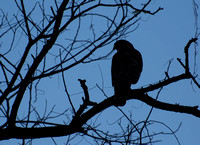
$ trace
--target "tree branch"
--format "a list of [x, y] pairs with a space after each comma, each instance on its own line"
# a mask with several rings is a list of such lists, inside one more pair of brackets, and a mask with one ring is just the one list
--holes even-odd
[[[35, 73], [35, 71], [40, 63], [46, 55], [48, 52], [52, 47], [55, 42], [56, 41], [59, 34], [59, 29], [63, 16], [63, 14], [65, 10], [66, 5], [68, 4], [68, 0], [64, 0], [61, 4], [59, 9], [58, 12], [57, 17], [54, 28], [53, 32], [53, 36], [46, 42], [48, 43], [44, 45], [43, 48], [40, 53], [35, 59], [32, 65], [29, 69], [24, 79], [21, 83], [19, 90], [13, 105], [12, 108], [10, 116], [8, 123], [9, 127], [13, 128], [14, 126], [15, 128], [15, 123], [19, 107], [24, 94], [26, 89], [29, 84], [33, 74]], [[30, 48], [28, 50], [32, 47], [30, 45]]]
[[29, 37], [29, 41], [33, 41], [32, 40], [31, 34], [28, 22], [28, 18], [26, 14], [26, 10], [25, 9], [23, 0], [21, 0], [22, 12], [24, 16], [25, 23], [27, 31], [28, 37]]
[[89, 96], [88, 88], [85, 83], [86, 83], [86, 80], [84, 80], [78, 79], [81, 85], [81, 86], [83, 89], [85, 97], [85, 99], [83, 98], [82, 97], [83, 103], [78, 110], [75, 115], [75, 117], [80, 117], [82, 113], [83, 113], [85, 109], [87, 109], [88, 106], [93, 106], [97, 104], [98, 103], [90, 101]]
[[50, 137], [56, 137], [68, 135], [72, 134], [76, 132], [77, 132], [76, 127], [72, 126], [64, 125], [57, 125], [59, 126], [50, 127], [32, 128], [22, 128], [18, 127], [14, 128], [10, 129], [12, 128], [1, 129], [0, 132], [0, 140], [4, 140], [13, 138], [20, 139], [28, 139]]
[[[94, 116], [106, 109], [114, 105], [114, 101], [115, 97], [113, 96], [108, 98], [96, 105], [91, 108], [91, 109], [84, 113], [79, 117], [74, 120], [68, 125], [59, 125], [52, 127], [31, 128], [20, 128], [18, 127], [10, 129], [10, 128], [1, 129], [0, 132], [0, 140], [3, 140], [13, 138], [23, 139], [34, 138], [53, 137], [64, 136], [72, 134], [78, 132], [84, 132], [84, 130], [82, 127], [86, 122]], [[146, 103], [147, 104], [153, 107], [164, 110], [182, 113], [190, 114], [200, 118], [200, 110], [197, 110], [198, 106], [192, 106], [194, 107], [180, 105], [176, 104], [172, 104], [161, 102], [157, 100], [152, 98], [148, 95], [143, 93], [143, 89], [139, 90], [131, 90], [131, 92], [128, 97], [123, 98], [128, 100], [132, 99], [136, 99]]]
[[185, 47], [184, 51], [185, 55], [185, 66], [186, 74], [189, 73], [189, 49], [190, 45], [198, 40], [198, 38], [194, 38], [190, 39]]
[[162, 109], [163, 110], [175, 112], [184, 113], [193, 115], [199, 118], [200, 118], [200, 110], [198, 110], [198, 106], [185, 106], [177, 104], [173, 104], [162, 102], [152, 98], [147, 94], [144, 94], [142, 93], [138, 90], [132, 90], [130, 94], [129, 99], [136, 99], [141, 101], [149, 105], [158, 109]]

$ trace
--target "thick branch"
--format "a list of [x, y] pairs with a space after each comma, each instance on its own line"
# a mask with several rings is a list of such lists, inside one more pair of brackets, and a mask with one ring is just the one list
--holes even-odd
[[[96, 105], [94, 105], [91, 109], [84, 113], [79, 117], [72, 121], [70, 125], [61, 125], [53, 127], [32, 128], [14, 128], [10, 129], [8, 128], [0, 130], [0, 140], [3, 140], [13, 138], [25, 139], [32, 138], [54, 137], [63, 136], [69, 135], [78, 132], [85, 132], [82, 128], [83, 125], [90, 119], [100, 112], [114, 105], [114, 101], [115, 97], [113, 96], [106, 99], [100, 103]], [[128, 100], [132, 99], [136, 99], [146, 103], [147, 104], [153, 107], [164, 110], [169, 111], [183, 113], [190, 114], [200, 118], [200, 110], [197, 110], [198, 106], [192, 106], [194, 107], [180, 105], [176, 104], [172, 104], [161, 102], [157, 100], [152, 98], [146, 94], [143, 93], [143, 89], [139, 89], [141, 90], [132, 90], [128, 97], [124, 98]]]
[[177, 104], [173, 104], [162, 102], [152, 98], [148, 95], [147, 94], [139, 93], [141, 92], [136, 90], [132, 90], [130, 95], [129, 98], [130, 99], [136, 99], [141, 101], [153, 107], [164, 110], [169, 111], [183, 113], [190, 114], [200, 118], [200, 110], [198, 110], [198, 106], [185, 106]]
[[13, 138], [20, 139], [40, 138], [49, 137], [56, 137], [68, 135], [72, 134], [76, 132], [78, 132], [79, 131], [74, 129], [77, 129], [71, 126], [64, 125], [62, 126], [49, 127], [33, 128], [20, 128], [18, 127], [10, 129], [8, 128], [0, 130], [0, 140], [4, 140]]
[[[144, 90], [142, 89], [140, 90], [132, 90], [128, 97], [124, 98], [127, 99], [125, 100], [136, 99], [146, 103], [147, 104], [153, 107], [164, 110], [169, 111], [183, 113], [190, 114], [200, 118], [200, 110], [198, 110], [198, 106], [186, 106], [175, 104], [173, 104], [161, 102], [157, 100], [152, 98], [146, 94], [143, 93]], [[89, 110], [87, 112], [82, 115], [80, 119], [83, 124], [85, 123], [91, 118], [98, 113], [113, 105], [114, 105], [114, 96], [111, 97], [103, 101], [97, 105], [96, 105]]]
[[9, 123], [9, 127], [13, 128], [15, 125], [15, 123], [19, 107], [24, 94], [26, 89], [30, 82], [32, 76], [40, 63], [46, 55], [48, 52], [52, 47], [55, 42], [56, 41], [59, 34], [59, 29], [63, 16], [63, 14], [65, 10], [65, 8], [68, 3], [68, 1], [66, 0], [67, 1], [63, 1], [58, 11], [57, 17], [54, 28], [53, 32], [53, 36], [48, 40], [46, 46], [45, 44], [42, 50], [39, 55], [35, 58], [34, 62], [27, 73], [24, 79], [21, 83], [21, 85], [13, 105], [12, 108], [10, 116], [8, 123]]

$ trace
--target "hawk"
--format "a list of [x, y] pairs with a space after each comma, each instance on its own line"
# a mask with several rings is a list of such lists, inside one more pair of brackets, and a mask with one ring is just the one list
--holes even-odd
[[128, 93], [130, 90], [131, 84], [135, 84], [138, 82], [140, 75], [142, 71], [143, 65], [142, 57], [139, 51], [135, 49], [131, 43], [125, 40], [118, 40], [114, 45], [114, 46], [113, 50], [117, 50], [117, 53], [113, 56], [111, 69], [112, 81], [112, 85], [114, 88], [116, 100], [114, 104], [116, 106], [123, 106], [126, 104], [126, 100], [122, 98], [128, 95]]

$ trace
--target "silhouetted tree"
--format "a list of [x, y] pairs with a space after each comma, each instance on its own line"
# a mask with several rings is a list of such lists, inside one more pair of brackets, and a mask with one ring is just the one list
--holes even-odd
[[[81, 0], [77, 1], [73, 0], [55, 0], [52, 2], [43, 0], [35, 2], [31, 1], [15, 0], [16, 13], [11, 17], [1, 9], [0, 35], [1, 39], [0, 60], [0, 114], [1, 118], [0, 125], [0, 140], [15, 139], [22, 139], [22, 144], [26, 144], [37, 138], [50, 138], [55, 142], [53, 137], [68, 136], [65, 138], [66, 144], [77, 138], [91, 138], [95, 144], [110, 144], [114, 143], [129, 144], [155, 143], [152, 137], [163, 133], [162, 132], [150, 133], [148, 127], [155, 123], [166, 125], [161, 122], [149, 120], [153, 107], [168, 111], [185, 113], [200, 117], [200, 111], [197, 106], [186, 106], [162, 102], [157, 99], [159, 92], [155, 99], [146, 93], [159, 89], [161, 91], [163, 87], [181, 80], [190, 79], [199, 87], [196, 77], [191, 70], [189, 59], [189, 48], [192, 43], [196, 43], [198, 35], [187, 42], [184, 50], [185, 54], [185, 60], [177, 59], [184, 69], [184, 73], [174, 76], [170, 76], [166, 70], [166, 77], [162, 80], [139, 89], [132, 89], [124, 99], [123, 102], [132, 99], [139, 100], [152, 107], [146, 120], [140, 122], [136, 124], [132, 115], [127, 115], [120, 108], [116, 107], [128, 121], [126, 125], [124, 125], [121, 117], [112, 126], [119, 126], [119, 132], [111, 131], [98, 127], [101, 126], [95, 122], [102, 117], [97, 115], [110, 107], [114, 107], [116, 100], [115, 96], [107, 96], [103, 89], [96, 85], [106, 98], [102, 101], [96, 102], [92, 100], [86, 84], [86, 80], [79, 79], [83, 92], [82, 103], [79, 101], [74, 102], [68, 88], [67, 81], [66, 72], [71, 71], [76, 67], [80, 67], [80, 65], [105, 59], [109, 56], [112, 50], [103, 49], [118, 40], [123, 38], [136, 29], [143, 14], [150, 15], [154, 15], [163, 9], [158, 7], [156, 10], [149, 10], [148, 6], [152, 3], [152, 0], [135, 4], [132, 0], [115, 0], [111, 1], [103, 0]], [[44, 99], [44, 101], [39, 100], [39, 96], [44, 92], [40, 84], [49, 84], [49, 80], [55, 78], [55, 76], [61, 76], [63, 86], [67, 99], [63, 100], [67, 104], [62, 111], [56, 112], [54, 104], [52, 108], [48, 106], [51, 98]], [[59, 100], [61, 96], [58, 91], [55, 98]], [[89, 123], [95, 115], [99, 116], [91, 123]], [[170, 132], [173, 136], [175, 131]], [[55, 85], [59, 86], [61, 81]]]

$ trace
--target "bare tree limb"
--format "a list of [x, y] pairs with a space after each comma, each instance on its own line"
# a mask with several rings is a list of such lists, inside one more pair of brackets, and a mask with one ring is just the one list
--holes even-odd
[[[30, 12], [25, 8], [24, 1], [20, 0], [20, 4], [16, 3], [21, 15], [14, 15], [15, 22], [9, 21], [4, 13], [0, 24], [0, 28], [4, 27], [4, 18], [9, 28], [3, 31], [0, 37], [11, 31], [13, 35], [12, 41], [9, 49], [5, 54], [11, 53], [18, 31], [19, 27], [27, 39], [26, 47], [24, 45], [22, 56], [16, 64], [11, 61], [4, 55], [0, 54], [1, 59], [0, 63], [3, 76], [3, 81], [6, 87], [0, 90], [1, 95], [0, 100], [0, 108], [1, 116], [5, 121], [1, 124], [0, 131], [0, 140], [4, 140], [13, 138], [20, 139], [29, 139], [64, 136], [75, 134], [87, 135], [97, 140], [110, 144], [114, 142], [130, 144], [137, 140], [142, 144], [144, 138], [148, 138], [148, 143], [152, 143], [151, 136], [148, 132], [149, 118], [153, 108], [174, 112], [189, 114], [200, 118], [200, 111], [197, 106], [187, 106], [159, 101], [157, 97], [155, 99], [146, 93], [165, 87], [170, 84], [187, 79], [191, 79], [200, 89], [200, 86], [197, 80], [197, 76], [194, 76], [189, 65], [189, 48], [191, 44], [196, 42], [198, 38], [193, 38], [189, 40], [184, 49], [185, 57], [183, 62], [179, 59], [177, 59], [184, 69], [184, 73], [176, 76], [170, 77], [168, 73], [170, 65], [168, 67], [165, 78], [158, 82], [143, 88], [131, 90], [129, 94], [122, 99], [128, 100], [135, 99], [145, 103], [152, 107], [145, 121], [135, 124], [121, 109], [120, 110], [129, 122], [126, 129], [124, 129], [120, 118], [117, 122], [123, 135], [110, 134], [98, 129], [98, 125], [88, 125], [88, 121], [91, 121], [94, 116], [113, 106], [116, 100], [115, 96], [107, 97], [101, 88], [100, 89], [107, 98], [99, 103], [90, 101], [90, 95], [86, 84], [86, 80], [79, 79], [84, 95], [82, 98], [83, 103], [76, 108], [72, 102], [65, 81], [64, 72], [82, 63], [88, 63], [108, 57], [111, 52], [107, 54], [102, 54], [99, 58], [91, 56], [97, 51], [118, 39], [126, 36], [131, 32], [138, 28], [140, 18], [140, 14], [145, 14], [154, 15], [159, 12], [163, 8], [158, 8], [154, 11], [147, 10], [147, 6], [151, 3], [152, 0], [148, 0], [145, 4], [141, 4], [141, 8], [137, 8], [131, 4], [131, 0], [122, 1], [122, 0], [105, 3], [101, 1], [90, 0], [76, 1], [62, 0], [60, 4], [55, 0], [55, 6], [49, 6], [50, 14], [46, 11], [44, 1], [41, 5], [39, 2], [34, 5]], [[55, 105], [48, 112], [47, 101], [45, 101], [44, 108], [42, 115], [32, 103], [33, 89], [37, 97], [37, 88], [40, 81], [46, 77], [50, 77], [56, 74], [62, 74], [63, 84], [68, 97], [68, 100], [72, 108], [74, 113], [70, 114], [69, 117], [65, 114], [67, 109], [62, 113], [58, 112], [53, 116], [50, 114], [54, 113]], [[80, 38], [82, 25], [82, 19], [86, 17], [96, 17], [107, 21], [107, 27], [97, 34], [92, 21], [90, 27], [91, 37], [87, 38]], [[25, 96], [29, 88], [29, 97], [28, 108], [25, 117], [18, 116], [20, 107], [22, 100]], [[37, 5], [42, 12], [42, 18], [38, 22], [31, 18]], [[51, 122], [47, 119], [57, 119], [57, 117], [66, 115], [69, 118], [67, 124], [64, 119], [63, 124]], [[113, 9], [113, 14], [111, 17], [102, 13], [94, 12], [103, 8]], [[47, 57], [50, 55], [56, 60], [60, 57], [59, 61], [49, 65]], [[133, 133], [137, 133], [140, 137], [134, 140], [130, 139]], [[60, 45], [60, 36], [68, 37], [61, 39], [65, 42]], [[64, 36], [62, 34], [69, 31], [70, 28], [73, 32]], [[59, 54], [53, 54], [57, 48], [60, 49]], [[146, 128], [147, 135], [143, 137], [143, 132]], [[32, 112], [36, 116], [32, 121]], [[75, 24], [78, 27], [72, 28], [70, 26]], [[94, 136], [88, 133], [93, 130]], [[26, 71], [22, 71], [26, 64]], [[30, 57], [32, 63], [28, 63]], [[175, 133], [171, 129], [171, 134]], [[130, 30], [133, 25], [134, 29]]]
[[[46, 55], [49, 50], [50, 50], [57, 38], [59, 34], [59, 28], [63, 17], [62, 17], [65, 10], [65, 8], [68, 3], [68, 1], [66, 0], [64, 0], [60, 6], [60, 7], [58, 11], [59, 16], [58, 16], [56, 20], [54, 29], [53, 34], [53, 36], [48, 40], [46, 46], [45, 44], [42, 50], [38, 56], [36, 57], [34, 62], [30, 68], [27, 74], [21, 84], [21, 86], [19, 90], [18, 95], [17, 95], [11, 111], [11, 114], [8, 123], [9, 127], [13, 128], [14, 126], [15, 128], [15, 123], [18, 110], [22, 99], [26, 89], [29, 84], [31, 78], [38, 66], [42, 60]], [[29, 47], [25, 50], [27, 50], [27, 54], [31, 47], [31, 44]], [[25, 57], [26, 59], [26, 54]]]

